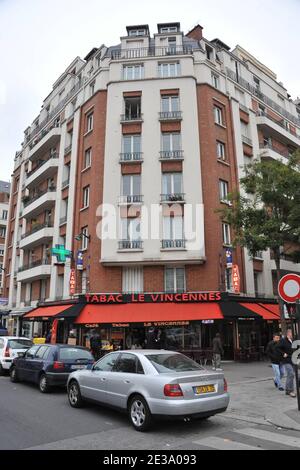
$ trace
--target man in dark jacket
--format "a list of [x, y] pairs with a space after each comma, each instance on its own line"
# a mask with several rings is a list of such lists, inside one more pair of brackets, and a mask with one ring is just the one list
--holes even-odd
[[218, 332], [213, 340], [213, 370], [217, 370], [218, 371], [222, 370], [221, 367], [221, 357], [224, 353], [223, 346], [222, 347], [221, 337], [219, 333]]
[[270, 359], [274, 374], [274, 385], [281, 391], [285, 391], [281, 381], [284, 375], [284, 368], [282, 362], [282, 354], [278, 346], [279, 346], [281, 337], [279, 333], [273, 333], [273, 340], [269, 342], [266, 349], [266, 353]]
[[283, 364], [287, 374], [286, 385], [285, 390], [286, 388], [286, 395], [294, 398], [297, 396], [294, 392], [294, 377], [295, 377], [293, 364], [292, 362], [293, 346], [292, 348], [293, 341], [293, 337], [292, 330], [288, 329], [285, 337], [281, 339], [280, 344], [279, 342], [278, 348], [281, 354], [281, 360]]
[[95, 329], [91, 331], [93, 332], [92, 333], [90, 337], [90, 347], [93, 357], [94, 355], [95, 360], [98, 360], [100, 356], [100, 347], [101, 343], [100, 336]]

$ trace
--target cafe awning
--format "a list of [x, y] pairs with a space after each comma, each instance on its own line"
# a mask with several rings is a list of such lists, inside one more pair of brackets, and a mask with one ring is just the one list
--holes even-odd
[[236, 319], [240, 318], [247, 319], [261, 319], [261, 316], [250, 309], [246, 307], [246, 304], [232, 301], [223, 301], [225, 302], [220, 302], [220, 304], [221, 310], [225, 318]]
[[218, 303], [191, 303], [187, 304], [181, 303], [159, 303], [155, 304], [151, 303], [135, 304], [130, 303], [115, 305], [101, 305], [87, 304], [83, 309], [74, 323], [77, 324], [87, 324], [98, 323], [102, 324], [129, 323], [164, 322], [186, 321], [207, 320], [221, 320], [223, 317]]
[[[259, 315], [265, 320], [272, 320], [277, 321], [281, 318], [279, 318], [279, 314], [274, 313], [270, 310], [266, 308], [267, 307], [263, 304], [251, 303], [244, 303], [243, 306], [244, 306], [255, 313]], [[274, 305], [274, 307], [276, 307], [276, 305]]]
[[54, 317], [60, 313], [65, 311], [74, 305], [66, 304], [68, 305], [60, 305], [44, 307], [39, 307], [24, 315], [23, 317], [24, 319], [33, 320], [37, 320], [40, 318], [50, 318]]

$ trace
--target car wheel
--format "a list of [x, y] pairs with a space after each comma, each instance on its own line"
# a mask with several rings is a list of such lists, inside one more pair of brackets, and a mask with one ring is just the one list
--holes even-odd
[[75, 381], [74, 380], [69, 384], [68, 389], [68, 399], [71, 406], [75, 408], [81, 408], [83, 405], [83, 400], [81, 395], [80, 388], [79, 384]]
[[11, 382], [15, 383], [19, 382], [18, 374], [15, 366], [13, 366], [10, 370], [10, 378]]
[[39, 388], [42, 393], [48, 393], [50, 391], [51, 387], [49, 385], [47, 376], [44, 373], [40, 375], [39, 382]]
[[134, 428], [138, 431], [143, 432], [149, 429], [152, 423], [152, 416], [147, 403], [145, 399], [141, 395], [136, 395], [130, 400], [129, 409], [129, 416], [132, 424]]

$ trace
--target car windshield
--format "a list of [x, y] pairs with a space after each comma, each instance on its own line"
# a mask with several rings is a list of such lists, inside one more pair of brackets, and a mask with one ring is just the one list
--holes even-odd
[[168, 354], [154, 354], [146, 355], [147, 358], [159, 373], [181, 372], [185, 372], [203, 370], [201, 366], [192, 360], [181, 354], [177, 354], [172, 353]]
[[65, 347], [67, 348], [60, 348], [59, 355], [60, 360], [93, 360], [93, 357], [89, 351], [84, 349], [76, 348], [71, 348]]
[[31, 340], [21, 339], [15, 338], [17, 339], [12, 339], [8, 341], [8, 347], [11, 349], [24, 349], [29, 348], [32, 346], [32, 342]]

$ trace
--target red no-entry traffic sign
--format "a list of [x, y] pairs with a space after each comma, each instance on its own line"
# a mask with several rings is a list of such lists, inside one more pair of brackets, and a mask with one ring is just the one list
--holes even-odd
[[281, 278], [278, 284], [278, 293], [281, 298], [284, 302], [290, 303], [294, 303], [298, 300], [300, 299], [300, 276], [297, 274], [287, 274]]

